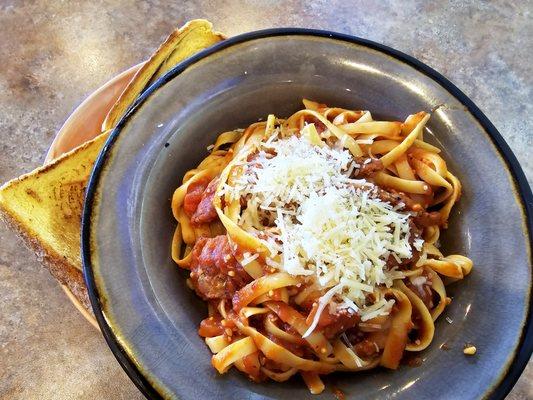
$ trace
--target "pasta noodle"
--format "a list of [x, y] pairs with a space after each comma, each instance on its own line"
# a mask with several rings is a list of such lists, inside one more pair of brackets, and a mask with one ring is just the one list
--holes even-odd
[[171, 245], [172, 258], [180, 267], [190, 270], [189, 286], [208, 303], [209, 316], [200, 324], [199, 333], [213, 353], [212, 364], [221, 375], [233, 366], [257, 383], [268, 378], [281, 383], [299, 373], [313, 394], [325, 390], [320, 376], [337, 371], [360, 371], [380, 366], [396, 370], [405, 353], [422, 351], [432, 343], [435, 327], [434, 322], [443, 312], [449, 301], [444, 283], [464, 278], [472, 269], [472, 260], [462, 255], [443, 255], [437, 246], [441, 230], [447, 227], [451, 210], [461, 195], [461, 183], [449, 170], [438, 148], [424, 141], [424, 128], [431, 115], [423, 112], [408, 116], [405, 121], [374, 121], [370, 112], [331, 107], [305, 99], [304, 108], [285, 120], [269, 115], [266, 121], [254, 123], [245, 129], [221, 133], [210, 149], [210, 153], [197, 167], [187, 172], [172, 198], [172, 212], [178, 223]]

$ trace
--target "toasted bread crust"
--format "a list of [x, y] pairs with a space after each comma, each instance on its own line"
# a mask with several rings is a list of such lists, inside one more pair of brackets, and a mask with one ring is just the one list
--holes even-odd
[[[94, 155], [88, 158], [87, 153], [92, 147], [92, 154], [105, 142], [108, 134], [102, 134], [54, 160], [50, 163], [10, 181], [0, 188], [0, 218], [23, 239], [26, 245], [36, 254], [38, 259], [48, 268], [53, 276], [69, 289], [87, 311], [92, 312], [82, 273], [80, 250], [81, 212], [86, 183]], [[48, 211], [60, 225], [57, 226], [49, 225], [45, 233], [36, 229], [34, 221], [23, 214], [14, 205], [23, 200], [27, 209], [32, 209], [37, 215]], [[66, 191], [60, 198], [53, 201], [49, 198], [39, 185], [50, 188], [56, 188], [63, 184], [68, 185], [74, 181], [79, 188], [79, 192]], [[66, 223], [69, 227], [68, 241], [63, 242], [63, 247], [55, 247], [51, 238], [58, 234], [58, 226], [64, 226]], [[77, 175], [73, 175], [71, 169], [66, 166], [70, 159], [86, 164], [81, 175], [82, 168], [77, 169]], [[50, 182], [50, 175], [60, 170], [64, 180], [59, 180], [58, 175]], [[31, 186], [27, 187], [26, 182], [31, 182]], [[16, 197], [13, 193], [18, 193], [21, 197]], [[68, 207], [63, 208], [66, 203]]]
[[[111, 109], [103, 123], [102, 131], [113, 129], [130, 106], [135, 100], [154, 79], [158, 77], [184, 59], [213, 44], [225, 39], [225, 36], [218, 32], [212, 31], [212, 24], [206, 20], [199, 19], [190, 21], [170, 34], [166, 39], [152, 55], [148, 61], [139, 69], [131, 81], [115, 103]], [[180, 49], [183, 52], [177, 56], [172, 56], [176, 49]], [[195, 43], [193, 38], [198, 38], [201, 42]], [[191, 43], [185, 43], [189, 39]]]
[[39, 261], [46, 266], [52, 275], [60, 282], [69, 288], [69, 289], [86, 310], [92, 314], [92, 310], [89, 299], [88, 294], [81, 271], [58, 254], [51, 248], [41, 241], [36, 237], [31, 235], [17, 220], [0, 208], [0, 218], [6, 225], [20, 236], [27, 247], [35, 253]]

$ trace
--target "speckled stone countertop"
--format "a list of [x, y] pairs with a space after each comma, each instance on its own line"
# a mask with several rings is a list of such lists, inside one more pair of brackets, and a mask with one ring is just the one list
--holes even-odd
[[[533, 92], [533, 70], [531, 59], [533, 52], [533, 5], [530, 1], [453, 2], [399, 1], [310, 1], [246, 0], [166, 2], [156, 0], [60, 1], [26, 1], [0, 0], [0, 183], [33, 169], [41, 164], [55, 134], [73, 109], [89, 94], [119, 72], [145, 59], [172, 30], [190, 19], [202, 17], [211, 20], [217, 29], [229, 35], [268, 27], [293, 26], [327, 29], [348, 33], [380, 42], [412, 55], [444, 74], [468, 95], [486, 114], [503, 135], [519, 159], [531, 184], [533, 177]], [[76, 311], [56, 282], [14, 235], [1, 224], [0, 229], [0, 399], [138, 399], [143, 398], [115, 360], [100, 334]], [[531, 362], [507, 399], [533, 399], [533, 366]]]

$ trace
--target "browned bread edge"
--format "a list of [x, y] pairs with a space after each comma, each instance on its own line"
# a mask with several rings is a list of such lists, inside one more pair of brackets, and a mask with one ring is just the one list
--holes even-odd
[[92, 310], [89, 299], [88, 294], [81, 271], [51, 249], [44, 246], [42, 242], [25, 229], [20, 223], [5, 210], [0, 207], [0, 218], [4, 221], [6, 225], [20, 236], [27, 247], [34, 252], [38, 260], [45, 265], [53, 276], [60, 282], [69, 288], [73, 295], [78, 299], [82, 306], [92, 314]]

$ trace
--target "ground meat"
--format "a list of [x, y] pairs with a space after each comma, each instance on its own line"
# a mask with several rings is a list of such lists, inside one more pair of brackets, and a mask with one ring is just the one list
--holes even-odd
[[376, 347], [376, 345], [374, 341], [368, 339], [368, 334], [365, 333], [358, 330], [358, 328], [352, 328], [345, 332], [348, 341], [354, 348], [357, 355], [364, 358], [367, 358], [379, 351]]
[[420, 238], [422, 230], [414, 223], [413, 218], [409, 218], [410, 235], [408, 241], [411, 248], [411, 252], [412, 256], [410, 258], [402, 259], [400, 263], [391, 254], [389, 257], [386, 264], [388, 269], [392, 269], [394, 267], [401, 266], [414, 265], [418, 260], [420, 256], [420, 251], [414, 247], [414, 241], [419, 238]]
[[[332, 314], [326, 309], [325, 309], [320, 316], [316, 329], [322, 331], [325, 336], [329, 339], [336, 337], [339, 334], [354, 327], [359, 323], [360, 319], [359, 315], [346, 309], [341, 309]], [[318, 303], [315, 303], [306, 321], [309, 326], [312, 323], [318, 307]]]
[[383, 201], [395, 206], [405, 205], [405, 209], [412, 211], [416, 211], [416, 214], [412, 213], [413, 217], [409, 218], [410, 229], [411, 235], [410, 233], [409, 243], [411, 247], [412, 255], [411, 259], [405, 259], [400, 263], [392, 256], [388, 257], [387, 264], [389, 269], [395, 266], [412, 264], [417, 262], [421, 253], [413, 247], [414, 239], [420, 238], [423, 228], [434, 225], [442, 225], [442, 218], [440, 212], [434, 212], [420, 211], [421, 206], [410, 198], [407, 194], [391, 189], [386, 190], [379, 187], [375, 186], [371, 193], [376, 197]]
[[314, 117], [306, 117], [306, 121], [308, 124], [312, 123], [314, 124], [316, 129], [319, 134], [327, 130], [326, 124], [325, 126], [321, 121]]
[[194, 214], [202, 198], [202, 196], [209, 183], [209, 180], [206, 179], [193, 182], [188, 186], [186, 194], [184, 198], [183, 208], [186, 214], [190, 217]]
[[353, 178], [364, 178], [370, 176], [376, 172], [384, 169], [382, 162], [378, 159], [374, 159], [370, 158], [370, 161], [365, 163], [366, 160], [369, 160], [369, 158], [361, 157], [356, 157], [355, 162], [361, 166], [357, 169], [356, 169]]
[[360, 319], [359, 315], [345, 309], [333, 314], [333, 322], [323, 328], [323, 332], [326, 337], [330, 339], [335, 337], [346, 330], [355, 326], [359, 323]]
[[252, 279], [243, 269], [233, 255], [227, 238], [224, 234], [213, 238], [202, 238], [198, 239], [192, 251], [191, 266], [191, 273], [190, 277], [192, 285], [199, 296], [206, 300], [213, 299], [231, 299], [235, 292], [252, 280]]
[[441, 216], [440, 212], [435, 212], [419, 211], [414, 218], [415, 224], [419, 227], [426, 227], [435, 225], [439, 225], [439, 226], [443, 224], [442, 216]]
[[405, 279], [404, 281], [407, 287], [417, 295], [421, 299], [428, 309], [432, 309], [434, 307], [433, 294], [431, 287], [432, 283], [429, 276], [425, 273], [422, 276], [426, 277], [426, 282], [420, 285], [416, 285], [412, 283], [410, 279]]
[[372, 191], [373, 194], [382, 201], [390, 204], [393, 206], [397, 206], [404, 203], [406, 209], [412, 210], [416, 203], [406, 194], [392, 189], [386, 190], [376, 186]]
[[200, 181], [192, 183], [188, 188], [187, 193], [184, 199], [184, 210], [190, 217], [191, 225], [196, 226], [214, 221], [217, 217], [217, 214], [213, 204], [213, 200], [218, 182], [218, 178], [216, 178], [207, 184], [206, 181]]
[[[218, 313], [205, 319], [201, 321], [200, 326], [198, 330], [199, 335], [203, 337], [213, 337], [221, 335], [225, 335], [228, 336], [228, 330], [232, 332], [236, 331], [236, 326], [235, 322], [238, 318], [238, 316], [230, 310], [228, 310], [225, 319]], [[211, 304], [215, 309], [215, 306], [216, 301], [212, 301]]]
[[382, 201], [390, 204], [393, 206], [398, 206], [401, 204], [405, 204], [404, 208], [411, 211], [415, 211], [414, 222], [417, 227], [421, 228], [436, 225], [443, 225], [442, 217], [440, 213], [435, 211], [431, 212], [421, 210], [422, 208], [419, 204], [410, 198], [407, 194], [391, 189], [386, 190], [377, 186], [375, 186], [371, 193]]
[[198, 330], [199, 335], [203, 337], [212, 337], [222, 335], [224, 332], [225, 327], [221, 324], [222, 318], [219, 314], [215, 316], [209, 317], [201, 321], [200, 326]]
[[354, 346], [356, 354], [361, 357], [366, 358], [370, 357], [378, 351], [374, 342], [367, 339], [365, 339], [360, 342], [356, 344]]

